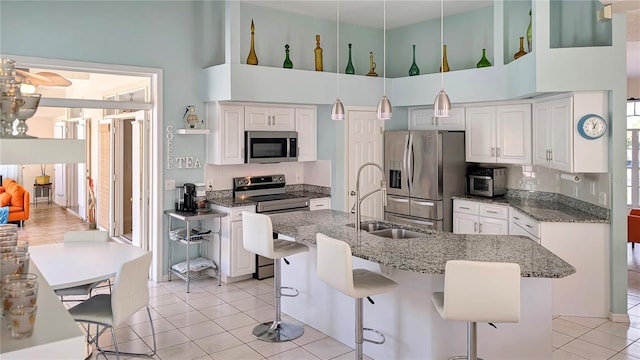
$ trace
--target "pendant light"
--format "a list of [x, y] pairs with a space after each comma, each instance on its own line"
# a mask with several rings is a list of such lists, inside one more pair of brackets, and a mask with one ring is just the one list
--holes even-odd
[[337, 121], [341, 121], [345, 119], [345, 111], [343, 105], [338, 96], [339, 92], [339, 47], [340, 47], [339, 40], [339, 0], [336, 1], [337, 7], [337, 14], [336, 18], [337, 18], [336, 42], [337, 46], [336, 79], [336, 85], [337, 83], [336, 90], [337, 98], [334, 103], [331, 110], [331, 119]]
[[383, 3], [383, 82], [383, 96], [377, 106], [377, 119], [382, 120], [387, 120], [391, 119], [392, 115], [392, 107], [390, 102], [386, 95], [386, 0]]
[[443, 73], [444, 69], [443, 62], [443, 49], [444, 45], [443, 36], [443, 8], [444, 0], [441, 0], [441, 42], [440, 47], [441, 53], [440, 57], [441, 61], [441, 65], [440, 69], [441, 75], [441, 90], [437, 95], [434, 101], [434, 117], [449, 117], [450, 115], [451, 105], [450, 100], [444, 89], [444, 79]]

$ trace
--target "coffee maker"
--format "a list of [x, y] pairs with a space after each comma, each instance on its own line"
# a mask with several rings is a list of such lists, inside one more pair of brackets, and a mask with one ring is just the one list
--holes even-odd
[[195, 212], [197, 207], [196, 198], [196, 188], [195, 184], [191, 183], [186, 183], [183, 185], [184, 191], [184, 205], [183, 211], [188, 212]]

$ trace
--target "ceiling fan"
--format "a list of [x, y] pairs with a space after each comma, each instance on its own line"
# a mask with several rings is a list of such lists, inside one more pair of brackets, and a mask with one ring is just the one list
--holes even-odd
[[56, 73], [44, 71], [42, 72], [33, 73], [26, 69], [16, 69], [17, 78], [24, 83], [29, 83], [35, 86], [55, 86], [66, 87], [72, 85], [71, 81], [60, 75]]

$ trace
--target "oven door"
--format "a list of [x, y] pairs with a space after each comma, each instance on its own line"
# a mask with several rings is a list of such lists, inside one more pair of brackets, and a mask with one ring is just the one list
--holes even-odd
[[[297, 160], [297, 152], [291, 153], [291, 140], [296, 138], [289, 132], [267, 131], [245, 131], [245, 163], [273, 163], [295, 161]], [[297, 149], [297, 142], [294, 140], [294, 145]]]

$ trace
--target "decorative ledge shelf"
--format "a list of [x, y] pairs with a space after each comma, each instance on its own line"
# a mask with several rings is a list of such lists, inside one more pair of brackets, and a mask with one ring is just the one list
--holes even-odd
[[176, 132], [177, 134], [188, 135], [205, 134], [209, 134], [210, 130], [208, 129], [177, 129]]

